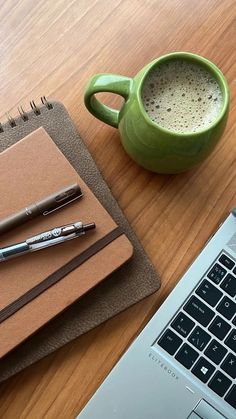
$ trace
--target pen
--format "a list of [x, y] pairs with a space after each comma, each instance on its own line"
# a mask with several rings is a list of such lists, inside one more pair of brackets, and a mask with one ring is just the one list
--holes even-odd
[[10, 216], [0, 221], [0, 235], [7, 232], [24, 223], [40, 215], [44, 215], [45, 216], [65, 206], [78, 199], [83, 195], [80, 188], [78, 184], [73, 184], [49, 196], [38, 202], [34, 203], [29, 206]]
[[60, 244], [65, 242], [79, 237], [83, 235], [88, 231], [95, 228], [96, 226], [94, 222], [86, 224], [80, 222], [75, 223], [57, 227], [51, 230], [44, 232], [38, 234], [38, 235], [31, 237], [27, 239], [23, 242], [17, 243], [0, 249], [0, 263], [8, 260], [31, 252], [38, 251], [48, 247]]

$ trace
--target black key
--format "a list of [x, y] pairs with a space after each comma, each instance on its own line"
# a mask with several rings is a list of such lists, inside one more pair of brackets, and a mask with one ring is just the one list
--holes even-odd
[[207, 275], [212, 281], [218, 285], [221, 281], [225, 275], [227, 271], [223, 267], [216, 263]]
[[233, 273], [236, 274], [236, 266], [233, 270]]
[[232, 407], [236, 409], [236, 385], [233, 385], [232, 387], [226, 396], [225, 399]]
[[187, 317], [184, 313], [180, 312], [171, 324], [172, 327], [184, 337], [187, 337], [190, 332], [193, 328], [195, 324], [189, 317]]
[[206, 383], [209, 379], [215, 370], [215, 367], [204, 358], [202, 356], [197, 362], [193, 368], [192, 370], [193, 374], [199, 378], [202, 382]]
[[183, 342], [181, 338], [174, 333], [174, 332], [169, 329], [168, 328], [160, 339], [159, 338], [158, 344], [164, 349], [171, 355], [175, 355], [174, 354], [177, 350], [181, 344]]
[[214, 334], [218, 339], [223, 340], [231, 328], [231, 327], [224, 319], [217, 315], [209, 327], [210, 332]]
[[185, 342], [176, 355], [175, 358], [184, 366], [189, 369], [191, 368], [198, 357], [198, 352], [196, 351], [187, 344]]
[[225, 339], [225, 344], [232, 350], [236, 353], [236, 329], [233, 329], [230, 333], [226, 340]]
[[224, 254], [222, 254], [219, 259], [220, 263], [222, 264], [229, 269], [232, 269], [233, 268], [235, 264], [234, 261]]
[[218, 365], [223, 359], [227, 352], [227, 349], [214, 339], [213, 339], [208, 346], [204, 353], [205, 353], [206, 356], [216, 364]]
[[206, 327], [210, 322], [214, 316], [214, 312], [209, 308], [200, 300], [196, 297], [192, 296], [189, 301], [185, 304], [184, 309], [187, 313], [201, 324]]
[[229, 388], [232, 383], [232, 381], [221, 372], [219, 371], [218, 370], [210, 381], [208, 385], [215, 393], [222, 397], [226, 392]]
[[236, 378], [236, 358], [233, 354], [229, 353], [226, 358], [221, 365], [221, 368], [229, 375], [234, 379]]
[[205, 301], [210, 305], [213, 307], [218, 303], [223, 294], [223, 293], [207, 280], [204, 280], [200, 285], [196, 291], [197, 296], [198, 295]]
[[230, 299], [228, 297], [224, 297], [220, 302], [216, 309], [219, 312], [225, 317], [230, 320], [235, 314], [236, 312], [236, 303], [235, 303]]
[[236, 325], [236, 315], [235, 318], [233, 320], [233, 324]]
[[234, 297], [236, 294], [236, 277], [231, 274], [228, 274], [225, 278], [224, 280], [220, 286], [223, 290], [232, 297]]
[[211, 339], [211, 336], [201, 328], [202, 327], [197, 326], [192, 333], [188, 339], [192, 344], [194, 346], [198, 349], [201, 350], [203, 350]]

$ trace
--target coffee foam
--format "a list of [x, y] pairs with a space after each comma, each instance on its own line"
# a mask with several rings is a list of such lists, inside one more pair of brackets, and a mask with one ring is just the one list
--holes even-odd
[[153, 122], [169, 130], [181, 133], [202, 131], [211, 125], [218, 116], [222, 108], [223, 102], [222, 94], [219, 85], [213, 76], [205, 68], [187, 61], [179, 60], [173, 60], [173, 61], [161, 64], [152, 70], [145, 80], [142, 92], [142, 98], [145, 110]]

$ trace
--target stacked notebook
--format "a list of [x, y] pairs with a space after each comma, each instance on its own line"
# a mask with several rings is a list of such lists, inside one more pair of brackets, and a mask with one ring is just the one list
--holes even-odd
[[[0, 312], [41, 281], [61, 269], [72, 258], [94, 245], [119, 227], [120, 233], [88, 260], [48, 290], [2, 321], [0, 325], [0, 380], [3, 380], [43, 357], [155, 291], [159, 288], [159, 280], [153, 267], [99, 172], [87, 149], [76, 131], [68, 114], [62, 104], [44, 101], [44, 105], [33, 109], [29, 114], [22, 113], [16, 120], [12, 119], [0, 129], [0, 190], [4, 205], [0, 204], [0, 219], [20, 208], [77, 181], [84, 193], [84, 199], [52, 216], [44, 217], [36, 222], [32, 221], [25, 227], [21, 227], [1, 238], [0, 247], [23, 239], [30, 233], [34, 234], [54, 226], [81, 220], [86, 222], [95, 221], [98, 227], [95, 232], [85, 238], [53, 248], [1, 264], [0, 269]], [[110, 263], [100, 263], [105, 257]]]

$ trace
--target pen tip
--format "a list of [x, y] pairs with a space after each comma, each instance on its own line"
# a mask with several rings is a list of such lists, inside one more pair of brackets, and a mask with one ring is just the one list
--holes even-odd
[[95, 229], [96, 228], [96, 224], [93, 222], [91, 223], [90, 223], [83, 225], [83, 227], [84, 231], [91, 230], [91, 229]]

